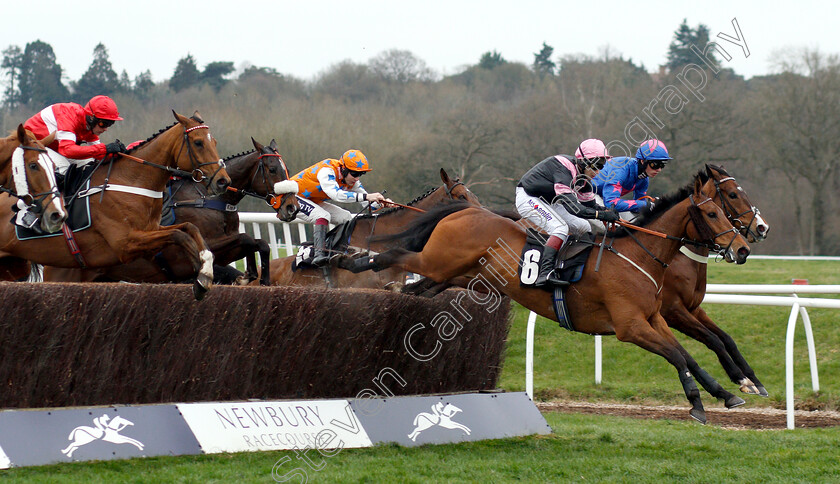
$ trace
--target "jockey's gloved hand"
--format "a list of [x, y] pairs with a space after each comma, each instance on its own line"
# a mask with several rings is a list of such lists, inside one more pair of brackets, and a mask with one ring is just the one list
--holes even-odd
[[606, 222], [614, 222], [620, 219], [619, 213], [614, 209], [607, 209], [603, 211], [597, 211], [596, 216], [597, 219]]
[[118, 139], [113, 142], [106, 145], [106, 153], [109, 154], [119, 153], [123, 153], [127, 152], [126, 146]]

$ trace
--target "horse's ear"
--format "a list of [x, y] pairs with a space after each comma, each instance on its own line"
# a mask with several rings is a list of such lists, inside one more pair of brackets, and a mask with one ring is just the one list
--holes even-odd
[[278, 151], [278, 148], [277, 143], [275, 139], [272, 139], [270, 142], [269, 146], [272, 150], [277, 151]]
[[258, 142], [252, 137], [251, 136], [251, 140], [253, 145], [258, 152], [262, 152], [264, 146]]
[[699, 196], [701, 194], [703, 185], [704, 184], [700, 177], [698, 176], [699, 177], [695, 177], [694, 184], [694, 194], [695, 196]]
[[199, 112], [196, 110], [193, 115], [192, 118], [196, 121], [203, 124], [205, 122]]
[[26, 131], [23, 125], [24, 124], [19, 124], [18, 128], [17, 129], [17, 138], [19, 143], [23, 145], [26, 141]]
[[174, 109], [173, 108], [172, 112], [177, 122], [178, 122], [186, 127], [188, 125], [189, 119], [182, 115], [181, 115], [174, 111]]
[[446, 185], [450, 185], [451, 181], [451, 180], [448, 174], [443, 167], [440, 170], [440, 174], [442, 182]]

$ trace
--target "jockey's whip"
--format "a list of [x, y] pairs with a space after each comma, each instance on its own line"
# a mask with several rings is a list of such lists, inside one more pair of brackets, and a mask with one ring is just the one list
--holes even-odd
[[648, 229], [638, 226], [632, 224], [623, 220], [618, 220], [614, 222], [614, 223], [627, 228], [651, 235], [652, 235], [667, 239], [670, 237], [666, 234]]
[[381, 202], [384, 204], [391, 205], [399, 207], [416, 211], [421, 213], [425, 213], [426, 211], [422, 209], [415, 207], [410, 206], [401, 204], [396, 202], [392, 202], [385, 201]]

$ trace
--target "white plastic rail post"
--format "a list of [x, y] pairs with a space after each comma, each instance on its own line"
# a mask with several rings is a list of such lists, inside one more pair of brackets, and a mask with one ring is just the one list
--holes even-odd
[[595, 384], [600, 386], [602, 379], [602, 335], [595, 335]]
[[796, 322], [800, 307], [798, 303], [794, 303], [789, 317], [786, 335], [786, 350], [785, 355], [786, 365], [786, 403], [787, 425], [787, 429], [794, 429], [794, 393], [793, 376], [794, 372], [793, 363], [793, 345]]
[[534, 331], [537, 314], [531, 311], [528, 319], [526, 333], [526, 369], [525, 373], [526, 381], [526, 393], [533, 401], [533, 371], [534, 349]]

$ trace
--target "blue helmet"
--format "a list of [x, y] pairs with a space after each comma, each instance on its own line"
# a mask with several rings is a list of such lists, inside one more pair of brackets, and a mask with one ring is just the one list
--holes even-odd
[[656, 139], [650, 139], [641, 144], [636, 153], [635, 158], [643, 162], [654, 161], [659, 161], [663, 164], [672, 159], [669, 155], [667, 148], [663, 142]]

